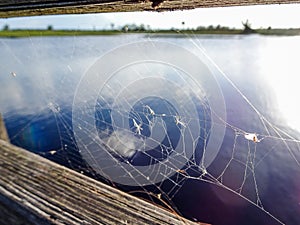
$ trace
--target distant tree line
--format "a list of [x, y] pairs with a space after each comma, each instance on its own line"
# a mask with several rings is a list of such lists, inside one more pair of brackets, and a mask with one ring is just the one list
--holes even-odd
[[[2, 31], [9, 31], [10, 29], [9, 25], [7, 24], [5, 24], [2, 29]], [[53, 31], [53, 26], [52, 25], [48, 25], [47, 28], [47, 30], [51, 31], [52, 29]]]
[[138, 25], [134, 24], [128, 24], [130, 25], [125, 25], [120, 29], [124, 32], [135, 31], [140, 31], [140, 32], [149, 30], [151, 29], [149, 25], [146, 26], [143, 24]]
[[[182, 27], [181, 30], [198, 30], [196, 31], [207, 30], [205, 31], [214, 30], [220, 30], [222, 31], [233, 30], [236, 28], [231, 28], [226, 26], [216, 25], [217, 26], [212, 25], [206, 26], [199, 26], [195, 29], [195, 28], [192, 29], [188, 28], [184, 28], [185, 24], [185, 22], [183, 22], [181, 23]], [[139, 25], [133, 24], [129, 24], [122, 26], [120, 30], [124, 32], [137, 31], [147, 31], [151, 30], [150, 26], [149, 25], [145, 26], [144, 24]], [[242, 22], [242, 23], [244, 27], [244, 33], [253, 33], [256, 31], [251, 28], [251, 24], [247, 20], [246, 22]], [[114, 24], [111, 24], [111, 30], [115, 30], [115, 28]], [[168, 30], [177, 30], [179, 29], [171, 28]], [[271, 29], [270, 27], [267, 29]]]
[[[110, 30], [114, 31], [131, 32], [138, 32], [151, 31], [152, 29], [149, 25], [139, 24], [141, 25], [133, 24], [128, 24], [121, 27], [116, 27], [114, 23], [110, 23]], [[185, 26], [185, 22], [183, 21], [182, 20], [181, 25], [182, 26], [181, 30], [190, 31], [194, 30], [199, 31], [231, 31], [236, 30], [235, 28], [231, 28], [226, 26], [216, 25], [217, 26], [212, 25], [206, 26], [199, 26], [196, 28], [191, 29], [186, 27]], [[250, 24], [248, 20], [246, 22], [242, 22], [243, 27], [244, 27], [242, 31], [243, 34], [249, 34], [256, 33], [256, 30], [252, 29]], [[8, 24], [5, 24], [2, 29], [3, 31], [7, 31], [11, 29], [10, 28]], [[49, 24], [46, 28], [46, 30], [50, 31], [54, 30], [53, 26]], [[180, 30], [180, 29], [171, 28], [167, 30], [175, 30], [173, 31]], [[273, 28], [269, 27], [268, 26], [267, 30], [271, 30]]]
[[195, 29], [198, 30], [231, 30], [231, 28], [224, 26], [218, 25], [216, 26], [210, 25], [206, 27], [204, 26], [199, 26]]

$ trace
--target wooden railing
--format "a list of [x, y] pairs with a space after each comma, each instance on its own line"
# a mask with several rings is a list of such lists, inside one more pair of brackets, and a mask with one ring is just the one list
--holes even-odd
[[213, 7], [236, 6], [245, 5], [268, 4], [276, 4], [299, 3], [300, 0], [0, 0], [0, 17], [5, 18], [5, 17], [28, 16], [36, 15], [57, 14], [89, 13], [131, 11], [150, 11], [154, 10], [158, 11], [192, 9], [202, 7]]

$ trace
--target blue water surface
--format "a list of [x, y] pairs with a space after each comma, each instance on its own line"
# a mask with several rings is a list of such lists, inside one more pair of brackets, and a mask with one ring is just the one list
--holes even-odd
[[[243, 36], [196, 36], [178, 39], [174, 36], [165, 38], [150, 36], [151, 41], [168, 41], [190, 48], [191, 40], [204, 50], [215, 66], [217, 83], [222, 91], [226, 108], [226, 121], [218, 121], [226, 127], [223, 141], [217, 156], [209, 166], [206, 174], [201, 166], [201, 161], [205, 155], [204, 149], [210, 137], [209, 132], [215, 124], [211, 123], [209, 103], [200, 103], [195, 100], [199, 125], [199, 137], [195, 137], [195, 153], [181, 169], [186, 172], [173, 173], [171, 177], [157, 184], [138, 187], [132, 187], [120, 184], [113, 184], [126, 191], [143, 191], [142, 197], [162, 203], [144, 192], [162, 193], [162, 197], [179, 213], [192, 220], [216, 224], [300, 224], [300, 152], [299, 144], [300, 137], [297, 127], [291, 125], [278, 101], [281, 92], [272, 85], [275, 79], [284, 75], [292, 84], [298, 69], [293, 60], [299, 53], [300, 37], [267, 37], [255, 35]], [[72, 122], [72, 108], [77, 86], [87, 70], [101, 56], [112, 49], [130, 42], [150, 39], [141, 34], [133, 35], [86, 37], [60, 37], [42, 38], [0, 39], [0, 47], [1, 71], [0, 108], [12, 143], [99, 180], [111, 184], [111, 179], [100, 174], [85, 161], [77, 144]], [[157, 164], [168, 161], [183, 134], [184, 126], [176, 124], [176, 107], [166, 100], [151, 96], [135, 103], [128, 117], [124, 117], [120, 109], [120, 119], [128, 124], [137, 141], [151, 136], [151, 123], [155, 118], [144, 106], [149, 105], [161, 118], [156, 119], [166, 126], [165, 130], [167, 134], [156, 147], [145, 152], [134, 149], [134, 153], [126, 157], [118, 153], [112, 154], [116, 161], [127, 162], [134, 167]], [[82, 108], [83, 112], [89, 110], [95, 110], [96, 125], [99, 137], [105, 131], [108, 138], [114, 131], [114, 119], [111, 115], [111, 110], [100, 97], [94, 108]], [[262, 140], [258, 143], [247, 140], [242, 131], [257, 133]], [[137, 135], [133, 120], [143, 124], [141, 134]], [[293, 95], [300, 96], [299, 91], [291, 89]], [[92, 143], [88, 148], [92, 151], [97, 151]], [[297, 106], [297, 102], [286, 102]], [[287, 55], [287, 47], [291, 53]], [[272, 60], [278, 63], [272, 65]], [[284, 84], [276, 86], [283, 88]], [[12, 76], [13, 71], [17, 76]]]

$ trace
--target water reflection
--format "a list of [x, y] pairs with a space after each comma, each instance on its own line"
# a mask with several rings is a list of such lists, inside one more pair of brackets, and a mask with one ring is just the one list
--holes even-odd
[[[215, 68], [210, 68], [217, 80], [225, 101], [227, 117], [226, 121], [220, 120], [211, 124], [209, 116], [212, 112], [207, 110], [202, 115], [200, 128], [205, 127], [196, 138], [193, 132], [189, 134], [193, 139], [191, 146], [201, 142], [201, 151], [190, 157], [184, 156], [190, 160], [180, 173], [168, 172], [174, 175], [164, 182], [147, 187], [142, 187], [141, 190], [162, 191], [185, 216], [216, 224], [280, 224], [278, 220], [288, 224], [299, 224], [300, 184], [298, 180], [300, 168], [299, 133], [291, 128], [300, 129], [300, 123], [297, 102], [299, 94], [297, 87], [297, 61], [299, 53], [300, 39], [296, 37], [265, 37], [254, 35], [250, 36], [215, 37], [211, 38], [193, 38], [197, 46], [187, 38], [170, 37], [166, 39], [159, 37], [149, 37], [153, 41], [157, 40], [175, 43], [186, 48], [195, 53], [199, 52], [198, 47], [204, 47], [206, 53], [223, 71], [214, 73]], [[42, 38], [0, 39], [1, 77], [0, 104], [12, 143], [18, 145], [96, 178], [101, 178], [83, 159], [75, 137], [81, 131], [94, 141], [105, 132], [111, 134], [109, 130], [112, 123], [127, 124], [137, 139], [141, 140], [136, 129], [139, 124], [144, 123], [139, 135], [150, 136], [150, 122], [154, 121], [155, 113], [162, 115], [166, 113], [146, 97], [141, 101], [135, 101], [129, 114], [131, 119], [127, 121], [122, 117], [110, 117], [110, 109], [96, 111], [98, 132], [91, 134], [89, 125], [84, 121], [75, 128], [72, 123], [72, 106], [77, 87], [86, 72], [101, 55], [114, 48], [136, 40], [150, 39], [140, 35], [124, 35], [111, 37]], [[103, 103], [103, 93], [108, 94], [113, 99], [121, 90], [132, 96], [131, 89], [121, 89], [123, 84], [127, 82], [131, 85], [129, 75], [110, 82], [119, 87], [111, 90], [109, 84], [100, 90], [98, 84], [92, 79], [88, 80], [87, 87], [80, 106], [82, 114], [90, 114], [96, 107], [87, 107], [91, 94], [99, 95], [98, 104]], [[218, 154], [210, 166], [202, 168], [203, 147], [210, 138], [208, 130], [220, 124], [226, 127], [225, 135]], [[173, 140], [164, 139], [168, 148], [178, 142], [185, 127], [176, 125], [176, 117], [162, 117], [154, 128], [161, 132], [167, 128], [166, 122], [176, 131]], [[178, 75], [168, 78], [181, 87], [170, 91], [170, 98], [178, 96], [178, 90], [183, 88], [184, 79], [176, 79]], [[135, 96], [141, 95], [155, 86], [160, 87], [163, 82], [147, 82], [147, 86], [138, 88]], [[257, 144], [246, 139], [243, 132], [255, 133], [263, 140]], [[127, 152], [131, 161], [132, 175], [140, 176], [134, 173], [134, 159], [135, 149], [130, 148]], [[112, 157], [113, 165], [107, 165], [107, 169], [120, 165], [119, 160], [127, 161], [126, 157]], [[99, 150], [99, 143], [91, 141], [85, 144], [85, 148]], [[179, 111], [165, 103], [164, 107], [175, 116]], [[161, 162], [171, 153], [165, 148], [167, 154], [160, 154]], [[202, 179], [186, 179], [186, 175], [196, 177]], [[192, 124], [191, 117], [182, 122]], [[122, 104], [126, 105], [130, 100], [124, 98]], [[117, 133], [117, 141], [125, 142]], [[147, 164], [160, 164], [156, 161], [151, 163], [147, 157]], [[210, 105], [205, 103], [204, 110], [210, 109]], [[124, 190], [132, 190], [131, 187], [121, 186]], [[211, 179], [214, 185], [203, 182]], [[205, 94], [210, 87], [203, 87]], [[99, 153], [97, 160], [104, 160]], [[112, 102], [116, 108], [120, 102]], [[119, 115], [124, 115], [119, 106]], [[107, 143], [111, 144], [112, 140], [108, 138]], [[180, 97], [183, 102], [188, 98]], [[210, 91], [209, 95], [214, 95], [214, 91]], [[84, 135], [79, 141], [84, 142]], [[113, 141], [115, 150], [117, 142]], [[124, 173], [129, 174], [127, 168]], [[157, 175], [153, 173], [149, 177]], [[223, 183], [227, 188], [222, 187]]]
[[285, 37], [281, 38], [269, 38], [268, 41], [264, 47], [264, 49], [261, 53], [259, 59], [261, 65], [263, 65], [261, 69], [262, 76], [261, 80], [272, 88], [272, 93], [270, 93], [277, 104], [278, 110], [283, 116], [287, 122], [289, 126], [300, 131], [300, 109], [297, 104], [299, 100], [299, 91], [298, 76], [299, 72], [298, 59], [300, 55], [300, 44], [299, 46], [300, 38], [298, 37]]

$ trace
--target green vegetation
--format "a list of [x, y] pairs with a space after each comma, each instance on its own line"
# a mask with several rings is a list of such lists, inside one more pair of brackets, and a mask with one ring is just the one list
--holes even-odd
[[247, 21], [242, 23], [244, 27], [243, 29], [233, 29], [228, 27], [224, 27], [220, 25], [214, 26], [211, 25], [207, 27], [200, 26], [195, 29], [184, 28], [185, 25], [184, 20], [181, 24], [183, 29], [176, 29], [172, 28], [167, 30], [152, 30], [149, 25], [145, 26], [144, 24], [138, 25], [132, 24], [121, 27], [117, 29], [115, 28], [115, 24], [111, 24], [110, 30], [55, 30], [50, 24], [45, 30], [32, 30], [28, 29], [24, 30], [11, 30], [8, 25], [4, 25], [4, 26], [0, 32], [0, 37], [20, 37], [61, 36], [79, 36], [102, 35], [117, 35], [127, 33], [139, 33], [161, 35], [174, 35], [179, 34], [188, 35], [186, 34], [195, 35], [207, 34], [216, 35], [235, 35], [242, 34], [246, 35], [249, 34], [274, 35], [300, 35], [300, 29], [273, 29], [269, 27], [265, 29], [252, 29], [251, 24]]
[[119, 34], [122, 32], [118, 31], [95, 31], [83, 30], [79, 31], [71, 30], [54, 30], [48, 29], [46, 30], [4, 30], [0, 31], [0, 37], [25, 37], [44, 36], [77, 36], [102, 35], [110, 35]]
[[289, 29], [259, 29], [255, 30], [258, 31], [256, 32], [262, 35], [272, 35], [289, 36], [293, 36], [300, 35], [300, 28], [291, 28]]

